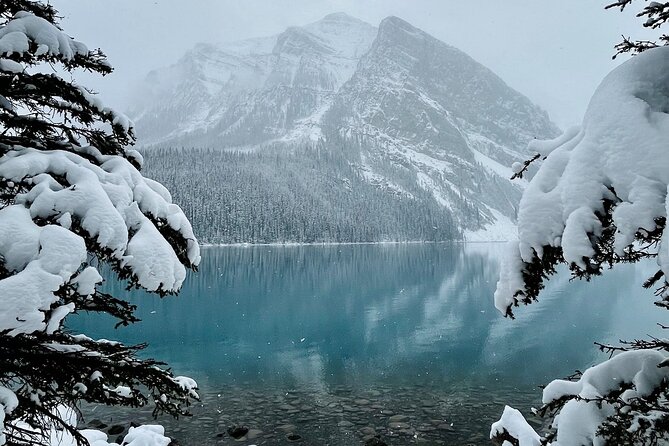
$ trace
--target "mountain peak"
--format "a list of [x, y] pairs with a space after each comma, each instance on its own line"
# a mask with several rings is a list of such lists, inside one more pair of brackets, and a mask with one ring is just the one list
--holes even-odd
[[403, 19], [400, 18], [396, 16], [388, 16], [382, 20], [380, 26], [389, 25], [397, 26], [401, 26], [410, 28], [415, 29], [412, 25]]
[[301, 29], [315, 36], [335, 51], [334, 53], [348, 58], [359, 59], [369, 48], [377, 34], [377, 28], [368, 23], [342, 12], [327, 15], [322, 19], [316, 22], [301, 27]]
[[343, 12], [335, 12], [327, 15], [318, 21], [306, 25], [301, 27], [311, 32], [325, 31], [330, 33], [339, 31], [346, 34], [351, 32], [351, 30], [356, 30], [364, 32], [372, 30], [376, 31], [376, 28], [370, 24], [364, 21], [349, 15]]
[[389, 16], [383, 19], [379, 25], [379, 35], [392, 35], [396, 37], [401, 33], [415, 37], [432, 37], [423, 31], [415, 27], [406, 21], [396, 16]]
[[319, 21], [340, 22], [352, 22], [356, 23], [359, 22], [363, 22], [359, 19], [351, 16], [344, 12], [337, 12], [326, 15]]

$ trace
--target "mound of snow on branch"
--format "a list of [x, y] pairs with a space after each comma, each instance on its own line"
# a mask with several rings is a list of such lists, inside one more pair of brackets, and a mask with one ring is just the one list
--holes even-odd
[[[549, 405], [563, 399], [569, 399], [555, 418], [553, 425], [557, 432], [555, 441], [548, 443], [548, 446], [565, 446], [581, 444], [604, 445], [605, 441], [596, 435], [600, 425], [610, 416], [614, 414], [614, 406], [604, 399], [612, 394], [619, 394], [619, 404], [626, 404], [648, 396], [665, 380], [669, 378], [669, 368], [661, 365], [667, 360], [666, 354], [653, 350], [637, 350], [623, 352], [609, 360], [586, 370], [578, 381], [555, 380], [544, 388], [542, 400], [543, 404]], [[526, 421], [520, 412], [507, 406], [500, 420], [493, 424], [489, 438], [504, 438], [505, 433], [518, 440], [520, 446], [539, 446], [541, 438]]]
[[555, 380], [544, 389], [542, 403], [548, 404], [563, 398], [573, 398], [561, 409], [552, 426], [557, 429], [557, 438], [550, 446], [565, 446], [579, 444], [604, 444], [603, 440], [597, 437], [597, 431], [601, 423], [614, 413], [614, 407], [609, 403], [600, 400], [614, 392], [621, 392], [619, 398], [625, 405], [634, 399], [648, 397], [669, 375], [669, 368], [659, 366], [667, 358], [663, 353], [652, 350], [639, 350], [623, 352], [609, 360], [586, 370], [578, 381]]
[[[503, 414], [500, 420], [494, 423], [491, 428], [490, 438], [496, 438], [500, 436], [509, 435], [518, 441], [519, 446], [541, 446], [540, 437], [527, 422], [519, 411], [506, 405]], [[513, 445], [508, 441], [504, 441], [503, 446]]]
[[[125, 446], [167, 446], [173, 441], [165, 435], [164, 427], [160, 425], [141, 425], [136, 427], [130, 427], [128, 432], [123, 438], [121, 444]], [[65, 431], [55, 429], [51, 429], [44, 440], [48, 446], [78, 446], [77, 441], [72, 435]], [[101, 431], [93, 429], [84, 429], [79, 431], [83, 437], [87, 440], [90, 446], [120, 446], [115, 442], [110, 442], [108, 435]], [[26, 430], [26, 440], [33, 438], [27, 433], [35, 431], [28, 425], [23, 423], [19, 426]], [[76, 414], [70, 417], [76, 425]], [[68, 410], [61, 408], [61, 412]], [[42, 435], [36, 432], [34, 434]]]
[[[638, 230], [650, 232], [656, 229], [657, 221], [667, 216], [667, 187], [669, 183], [669, 63], [669, 48], [663, 47], [647, 51], [633, 58], [611, 72], [597, 89], [589, 105], [581, 128], [555, 140], [553, 144], [542, 144], [541, 149], [549, 152], [539, 171], [529, 184], [521, 199], [518, 215], [518, 242], [514, 243], [505, 262], [495, 296], [496, 307], [503, 312], [516, 302], [516, 296], [525, 292], [522, 275], [523, 265], [542, 255], [545, 247], [558, 247], [562, 249], [565, 261], [583, 268], [595, 253], [594, 245], [602, 232], [602, 225], [596, 214], [604, 214], [604, 199], [614, 202], [613, 223], [617, 229], [613, 246], [619, 254], [633, 242]], [[659, 264], [665, 276], [669, 277], [669, 232], [665, 232], [660, 248]]]
[[77, 55], [84, 56], [88, 54], [88, 48], [84, 44], [73, 39], [46, 20], [24, 11], [16, 13], [13, 19], [0, 29], [0, 55], [11, 55], [15, 53], [21, 54], [29, 51], [29, 47], [31, 42], [37, 46], [36, 55], [48, 54], [59, 57], [64, 61], [70, 61]]

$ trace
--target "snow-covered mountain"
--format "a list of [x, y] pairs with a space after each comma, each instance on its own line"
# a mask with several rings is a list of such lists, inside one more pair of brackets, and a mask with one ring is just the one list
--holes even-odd
[[[416, 202], [433, 201], [469, 239], [505, 239], [511, 229], [523, 185], [509, 182], [511, 163], [528, 158], [527, 143], [534, 138], [554, 137], [559, 133], [545, 112], [503, 82], [498, 76], [459, 50], [440, 41], [395, 16], [384, 19], [377, 28], [340, 12], [303, 27], [291, 27], [278, 35], [217, 46], [200, 44], [185, 54], [175, 65], [151, 72], [140, 90], [144, 92], [130, 111], [141, 145], [162, 147], [204, 147], [252, 152], [294, 153], [297, 148], [318, 147], [318, 151], [346, 153], [347, 171], [318, 164], [325, 175], [335, 175], [340, 181], [327, 187], [349, 188], [351, 174], [390, 196]], [[272, 172], [273, 181], [280, 183], [281, 172]], [[337, 204], [322, 199], [323, 206]]]
[[277, 139], [306, 135], [316, 138], [320, 137], [317, 127], [321, 116], [329, 107], [340, 88], [353, 74], [360, 59], [369, 49], [377, 33], [375, 27], [343, 14], [330, 14], [320, 21], [303, 27], [291, 27], [279, 35], [242, 41], [217, 47], [205, 44], [198, 45], [183, 56], [177, 63], [166, 69], [153, 71], [148, 76], [142, 90], [150, 93], [140, 96], [141, 102], [135, 105], [132, 113], [142, 142], [150, 144], [178, 139], [196, 143], [219, 141], [222, 146], [250, 146]]

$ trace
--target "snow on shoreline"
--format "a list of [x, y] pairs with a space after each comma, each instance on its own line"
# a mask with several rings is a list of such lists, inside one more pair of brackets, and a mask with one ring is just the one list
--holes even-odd
[[509, 240], [488, 240], [482, 239], [480, 240], [463, 240], [441, 241], [392, 241], [370, 242], [286, 242], [258, 243], [235, 243], [225, 244], [227, 243], [216, 244], [204, 243], [200, 244], [200, 248], [237, 247], [291, 247], [314, 246], [338, 246], [361, 245], [406, 245], [449, 244], [464, 244], [505, 243]]
[[488, 208], [493, 215], [496, 221], [477, 231], [464, 231], [464, 237], [466, 242], [507, 242], [517, 238], [517, 225], [510, 219], [498, 211], [492, 208]]
[[267, 246], [285, 247], [306, 246], [325, 246], [348, 245], [402, 245], [425, 244], [461, 244], [484, 243], [504, 243], [517, 238], [517, 227], [515, 223], [508, 218], [493, 209], [490, 209], [497, 221], [489, 225], [485, 228], [477, 231], [465, 231], [463, 240], [453, 240], [431, 241], [420, 240], [398, 241], [378, 241], [356, 242], [289, 242], [249, 243], [200, 243], [200, 247], [204, 248], [221, 247], [244, 247]]

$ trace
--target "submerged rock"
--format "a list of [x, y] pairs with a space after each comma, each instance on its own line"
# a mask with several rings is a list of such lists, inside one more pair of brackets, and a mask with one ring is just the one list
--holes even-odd
[[255, 439], [263, 433], [264, 432], [258, 429], [250, 429], [246, 435], [247, 439], [251, 440]]
[[370, 438], [365, 441], [364, 446], [388, 446], [379, 436], [375, 436]]
[[97, 429], [102, 430], [108, 427], [108, 425], [100, 420], [96, 418], [96, 419], [91, 420], [88, 424], [89, 427]]
[[235, 439], [239, 439], [245, 436], [249, 431], [248, 427], [242, 426], [233, 426], [229, 428], [228, 427], [227, 432], [228, 434]]
[[287, 440], [291, 442], [294, 442], [299, 441], [303, 438], [301, 436], [295, 433], [290, 433], [286, 435]]
[[408, 423], [404, 422], [392, 422], [387, 426], [392, 430], [405, 430], [410, 429], [410, 425]]
[[124, 432], [126, 428], [124, 426], [120, 425], [114, 425], [110, 427], [107, 432], [110, 436], [112, 435], [116, 435], [120, 434]]
[[399, 414], [398, 415], [394, 415], [390, 417], [389, 418], [389, 423], [406, 422], [409, 418], [408, 416]]
[[373, 427], [369, 426], [367, 426], [360, 429], [359, 428], [360, 433], [364, 436], [376, 436], [376, 431]]

